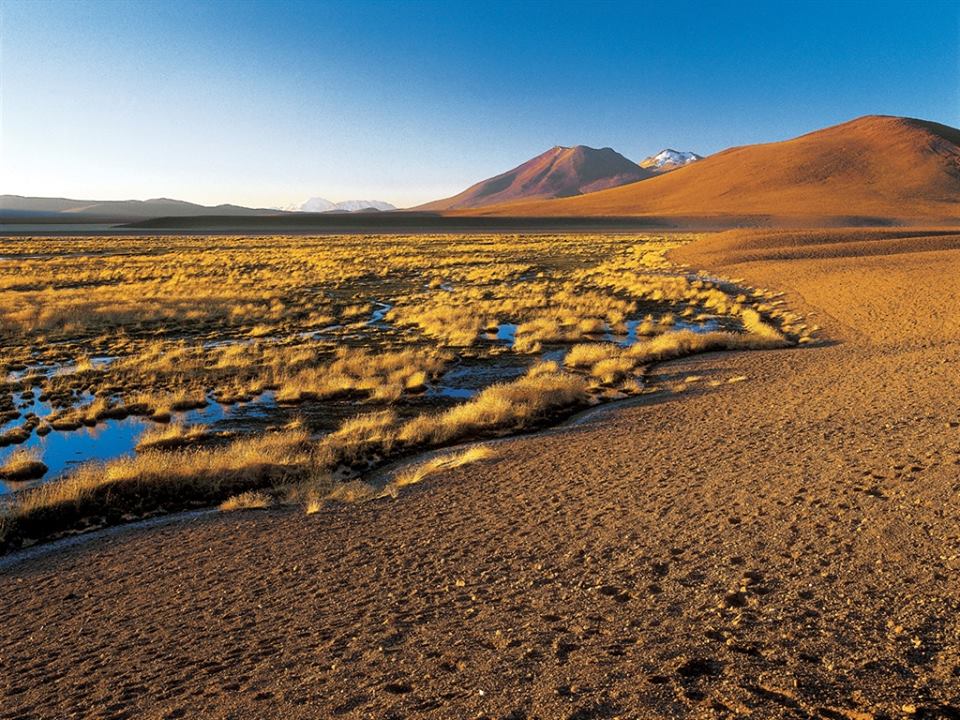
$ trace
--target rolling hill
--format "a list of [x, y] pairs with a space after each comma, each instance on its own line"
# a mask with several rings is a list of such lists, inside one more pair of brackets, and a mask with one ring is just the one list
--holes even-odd
[[108, 222], [126, 222], [166, 216], [189, 217], [208, 215], [257, 216], [268, 214], [277, 214], [276, 210], [254, 209], [233, 205], [205, 206], [188, 202], [164, 198], [145, 200], [104, 201], [57, 198], [29, 197], [14, 195], [2, 195], [0, 199], [0, 221], [4, 220], [22, 222], [26, 220], [43, 220], [61, 223]]
[[596, 149], [580, 145], [572, 147], [556, 146], [513, 169], [489, 179], [481, 181], [452, 197], [431, 202], [413, 209], [424, 211], [437, 211], [474, 208], [526, 199], [544, 199], [570, 197], [636, 182], [652, 176], [653, 172], [642, 168], [610, 148]]
[[762, 223], [775, 219], [802, 222], [880, 222], [899, 219], [952, 220], [960, 219], [960, 130], [934, 122], [890, 116], [867, 116], [785, 141], [732, 148], [640, 183], [594, 192], [586, 195], [545, 201], [503, 203], [473, 211], [480, 214], [527, 216], [632, 216], [745, 219]]

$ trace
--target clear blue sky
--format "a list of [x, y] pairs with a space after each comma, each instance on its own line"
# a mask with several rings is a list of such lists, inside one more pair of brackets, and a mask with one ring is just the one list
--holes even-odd
[[868, 113], [908, 115], [960, 126], [960, 4], [959, 0], [787, 2], [652, 2], [639, 3], [490, 2], [166, 2], [0, 0], [0, 94], [0, 193], [109, 199], [166, 196], [201, 202], [272, 206], [318, 195], [333, 199], [384, 199], [402, 206], [454, 193], [473, 182], [509, 168], [554, 145], [610, 146], [636, 161], [667, 146], [707, 154], [734, 145], [782, 139]]

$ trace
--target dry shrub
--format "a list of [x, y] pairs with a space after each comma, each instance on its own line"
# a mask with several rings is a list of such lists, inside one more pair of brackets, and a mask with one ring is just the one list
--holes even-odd
[[555, 411], [583, 403], [587, 400], [586, 383], [582, 377], [564, 372], [555, 372], [522, 377], [510, 383], [497, 384], [487, 387], [472, 400], [437, 415], [423, 415], [408, 422], [399, 429], [398, 438], [403, 442], [416, 445], [431, 443], [437, 444], [487, 431], [512, 427], [525, 427]]
[[186, 426], [180, 423], [176, 423], [171, 425], [148, 428], [140, 437], [136, 446], [136, 451], [168, 449], [183, 447], [206, 437], [208, 433], [207, 427], [203, 425]]
[[227, 512], [231, 511], [257, 509], [264, 509], [270, 507], [273, 503], [271, 496], [266, 493], [259, 491], [247, 491], [231, 497], [219, 505], [219, 510]]
[[131, 457], [122, 457], [103, 464], [86, 464], [69, 476], [27, 490], [4, 508], [0, 532], [0, 546], [10, 536], [39, 537], [71, 527], [82, 519], [100, 514], [136, 513], [163, 507], [168, 509], [218, 501], [228, 494], [297, 480], [309, 471], [311, 459], [308, 453], [308, 434], [301, 429], [240, 439], [223, 447], [172, 451], [150, 451]]
[[627, 351], [627, 355], [640, 364], [652, 363], [704, 352], [720, 350], [764, 349], [784, 347], [789, 344], [782, 336], [758, 335], [718, 331], [699, 334], [689, 329], [666, 333], [651, 339], [634, 344]]
[[420, 482], [427, 477], [442, 471], [489, 459], [497, 455], [493, 449], [484, 445], [477, 445], [462, 451], [440, 455], [410, 467], [406, 468], [397, 474], [387, 490], [388, 494], [394, 494], [389, 488], [397, 489]]
[[43, 476], [48, 468], [41, 460], [40, 452], [35, 448], [18, 448], [13, 451], [0, 468], [0, 480], [13, 481], [26, 481], [36, 479]]

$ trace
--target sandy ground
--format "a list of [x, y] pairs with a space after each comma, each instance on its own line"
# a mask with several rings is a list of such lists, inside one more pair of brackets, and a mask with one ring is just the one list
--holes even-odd
[[818, 348], [705, 356], [660, 367], [659, 375], [748, 379], [714, 389], [699, 381], [687, 393], [617, 411], [563, 432], [504, 443], [500, 460], [443, 473], [393, 499], [357, 506], [335, 506], [309, 517], [288, 509], [237, 514], [116, 535], [0, 571], [0, 718], [571, 718], [960, 717], [960, 290], [960, 243], [901, 243], [888, 254], [842, 256], [815, 243], [783, 260], [775, 246], [737, 255], [747, 239], [718, 236], [682, 253], [696, 265], [788, 291], [794, 305], [813, 314], [834, 342]]

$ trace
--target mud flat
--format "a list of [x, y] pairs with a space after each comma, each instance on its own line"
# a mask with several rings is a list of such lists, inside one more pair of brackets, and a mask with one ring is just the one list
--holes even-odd
[[824, 327], [831, 343], [815, 348], [705, 355], [656, 366], [653, 381], [685, 383], [685, 391], [594, 417], [565, 431], [498, 443], [496, 460], [441, 473], [391, 498], [359, 505], [332, 504], [309, 516], [293, 508], [214, 516], [188, 525], [152, 527], [102, 538], [0, 573], [1, 717], [317, 717], [662, 718], [691, 717], [935, 718], [960, 716], [960, 532], [956, 524], [960, 487], [960, 290], [960, 236], [903, 235], [881, 253], [879, 232], [824, 236], [729, 233], [709, 237], [674, 252], [681, 260], [728, 277], [787, 291], [789, 300]]

